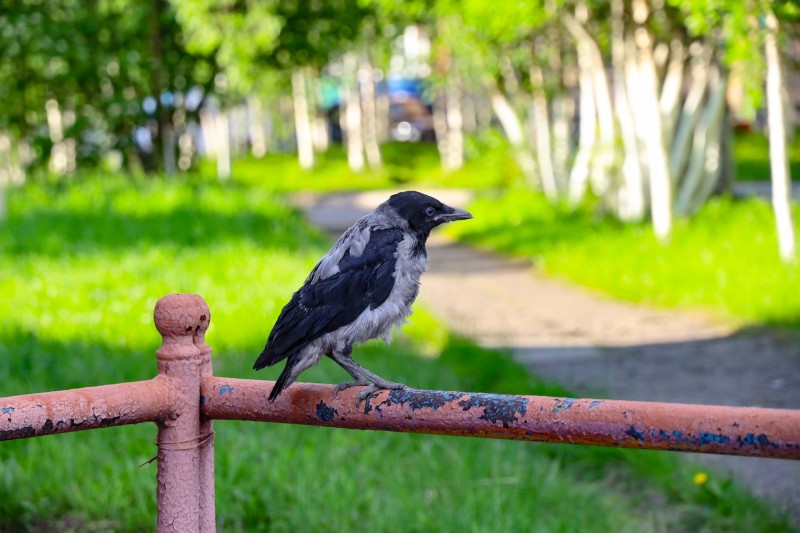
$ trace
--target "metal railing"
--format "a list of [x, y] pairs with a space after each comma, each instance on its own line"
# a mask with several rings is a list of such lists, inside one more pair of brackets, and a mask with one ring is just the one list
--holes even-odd
[[665, 450], [800, 459], [800, 410], [735, 407], [416, 390], [380, 391], [356, 406], [356, 390], [346, 390], [335, 396], [331, 385], [297, 383], [286, 390], [274, 404], [266, 400], [274, 382], [212, 376], [211, 349], [203, 340], [210, 321], [210, 311], [200, 295], [171, 294], [158, 301], [153, 316], [164, 342], [157, 352], [158, 374], [153, 380], [0, 398], [0, 441], [153, 421], [158, 425], [157, 521], [158, 532], [215, 532], [213, 419], [277, 422], [368, 430], [381, 430]]

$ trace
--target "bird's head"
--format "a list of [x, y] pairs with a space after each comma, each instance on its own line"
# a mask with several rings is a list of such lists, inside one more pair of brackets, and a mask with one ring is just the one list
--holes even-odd
[[397, 214], [408, 222], [411, 229], [422, 235], [426, 235], [434, 228], [444, 223], [473, 218], [471, 214], [464, 210], [448, 206], [432, 197], [416, 191], [407, 191], [392, 195], [387, 202], [388, 206], [394, 209]]

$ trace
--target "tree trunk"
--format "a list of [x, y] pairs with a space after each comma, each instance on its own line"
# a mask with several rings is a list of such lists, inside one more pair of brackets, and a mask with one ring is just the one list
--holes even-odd
[[447, 129], [447, 144], [448, 148], [447, 153], [447, 158], [443, 167], [448, 171], [453, 171], [458, 170], [463, 167], [464, 159], [463, 126], [463, 119], [461, 107], [461, 91], [459, 79], [452, 79], [447, 88], [446, 95], [446, 109], [445, 113]]
[[684, 102], [677, 128], [673, 138], [670, 153], [670, 174], [676, 185], [680, 183], [691, 149], [692, 134], [695, 129], [701, 114], [700, 110], [708, 84], [708, 74], [712, 52], [710, 47], [697, 42], [690, 47], [690, 52], [693, 56], [691, 74], [692, 84]]
[[164, 29], [160, 18], [167, 10], [166, 0], [157, 0], [152, 4], [149, 14], [151, 44], [152, 64], [150, 84], [151, 96], [156, 102], [155, 117], [157, 125], [157, 130], [153, 140], [153, 158], [155, 162], [155, 170], [163, 169], [164, 137], [169, 121], [169, 112], [164, 106], [161, 100], [161, 96], [165, 89], [164, 54]]
[[261, 100], [256, 97], [252, 96], [247, 98], [246, 102], [248, 114], [248, 135], [250, 150], [252, 155], [257, 158], [263, 157], [267, 151], [267, 140], [264, 125], [264, 115]]
[[[578, 43], [579, 66], [582, 72], [581, 77], [581, 99], [584, 93], [583, 85], [588, 82], [592, 85], [586, 90], [591, 93], [594, 111], [597, 116], [595, 125], [599, 128], [599, 149], [596, 154], [590, 154], [592, 184], [595, 191], [600, 195], [604, 194], [609, 186], [609, 173], [614, 159], [614, 115], [604, 63], [598, 45], [592, 37], [577, 20], [567, 13], [563, 17], [564, 24]], [[583, 81], [584, 69], [588, 79]], [[596, 137], [592, 142], [592, 149], [596, 143]], [[583, 111], [581, 112], [581, 123], [584, 119]]]
[[675, 204], [675, 211], [679, 214], [687, 214], [695, 212], [708, 197], [716, 185], [720, 170], [720, 147], [722, 123], [724, 115], [727, 84], [718, 67], [714, 66], [711, 72], [711, 92], [701, 120], [695, 128], [691, 157], [689, 165], [682, 182]]
[[376, 169], [380, 168], [382, 164], [382, 159], [381, 155], [377, 129], [377, 107], [372, 65], [366, 61], [361, 64], [358, 70], [358, 78], [361, 91], [361, 95], [363, 138], [365, 152], [367, 162], [371, 168]]
[[446, 165], [449, 158], [449, 139], [446, 115], [446, 102], [445, 104], [446, 95], [441, 89], [437, 89], [432, 104], [432, 119], [436, 142], [442, 168], [446, 169]]
[[569, 177], [569, 200], [572, 205], [576, 205], [581, 202], [585, 194], [590, 175], [592, 154], [596, 141], [597, 124], [596, 117], [596, 104], [594, 96], [594, 89], [591, 71], [591, 59], [584, 43], [579, 41], [578, 47], [579, 75], [579, 88], [580, 92], [579, 101], [579, 135], [578, 148]]
[[624, 8], [623, 0], [612, 0], [611, 4], [612, 54], [614, 103], [621, 134], [623, 152], [622, 161], [622, 182], [617, 195], [616, 206], [617, 214], [622, 221], [639, 221], [644, 218], [646, 205], [644, 193], [644, 185], [634, 117], [629, 104], [628, 92], [625, 83], [625, 71]]
[[[672, 225], [672, 187], [665, 150], [663, 144], [661, 119], [658, 107], [658, 99], [656, 75], [656, 69], [652, 53], [652, 38], [649, 32], [643, 25], [635, 31], [635, 43], [638, 50], [639, 68], [638, 77], [640, 86], [628, 94], [635, 94], [634, 100], [638, 105], [638, 109], [635, 113], [638, 131], [643, 137], [648, 163], [650, 191], [651, 219], [656, 237], [663, 242], [668, 241], [671, 235]], [[648, 18], [646, 14], [637, 21], [641, 24]], [[642, 1], [638, 8], [646, 10], [646, 5]]]
[[297, 145], [298, 161], [301, 169], [308, 170], [314, 167], [314, 152], [312, 138], [312, 133], [307, 94], [305, 68], [295, 68], [292, 72], [291, 78], [295, 128], [295, 132]]
[[226, 181], [230, 179], [231, 171], [231, 164], [230, 141], [228, 116], [225, 111], [219, 110], [214, 117], [216, 138], [215, 139], [216, 148], [217, 176], [220, 181]]
[[345, 106], [343, 117], [344, 132], [346, 140], [348, 163], [351, 170], [355, 172], [362, 172], [365, 165], [362, 126], [361, 106], [356, 77], [357, 59], [353, 54], [347, 54], [343, 61], [343, 69], [342, 94], [340, 100]]
[[530, 116], [540, 174], [543, 186], [548, 191], [547, 195], [554, 198], [559, 195], [559, 188], [553, 165], [551, 142], [551, 126], [546, 96], [544, 90], [544, 77], [540, 67], [535, 66], [530, 68], [530, 77], [533, 91], [532, 112]]
[[683, 45], [680, 40], [675, 39], [670, 48], [671, 49], [669, 62], [664, 81], [662, 85], [659, 101], [659, 106], [664, 130], [663, 134], [665, 139], [672, 139], [680, 107], [680, 100], [683, 84], [684, 62], [685, 58]]
[[55, 99], [51, 99], [46, 102], [45, 106], [49, 137], [52, 144], [50, 154], [49, 165], [49, 169], [53, 174], [62, 175], [66, 173], [67, 161], [66, 147], [64, 143], [64, 130], [61, 111], [58, 103]]
[[765, 38], [765, 54], [767, 66], [766, 95], [768, 116], [770, 161], [772, 188], [772, 204], [776, 221], [780, 256], [784, 262], [793, 262], [796, 258], [796, 245], [791, 206], [791, 181], [787, 159], [785, 117], [781, 92], [783, 83], [779, 54], [776, 38], [778, 24], [773, 12], [767, 11], [764, 21], [767, 31]]
[[538, 188], [540, 185], [535, 162], [526, 144], [522, 126], [519, 117], [504, 95], [495, 87], [491, 87], [490, 92], [491, 105], [502, 127], [511, 146], [516, 161], [524, 177], [530, 186]]

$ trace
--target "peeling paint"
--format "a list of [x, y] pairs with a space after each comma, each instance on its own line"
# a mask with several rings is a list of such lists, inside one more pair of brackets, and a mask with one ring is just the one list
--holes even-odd
[[316, 406], [316, 415], [318, 419], [324, 421], [329, 422], [333, 420], [336, 414], [338, 414], [336, 409], [326, 404], [321, 400]]
[[8, 407], [0, 409], [0, 413], [5, 414], [12, 413], [16, 410], [15, 409], [14, 407]]
[[219, 390], [219, 395], [223, 395], [227, 393], [231, 395], [233, 394], [234, 390], [235, 389], [231, 386], [227, 385], [222, 385]]
[[589, 408], [591, 409], [596, 407], [602, 404], [604, 402], [600, 400], [595, 400], [591, 402]]
[[458, 401], [464, 411], [468, 411], [473, 407], [483, 408], [484, 412], [479, 418], [496, 424], [498, 420], [502, 422], [504, 428], [508, 428], [510, 424], [518, 421], [517, 414], [524, 417], [527, 410], [528, 399], [523, 397], [492, 394], [472, 394], [465, 400]]
[[[375, 406], [375, 410], [380, 413], [382, 406], [398, 405], [402, 406], [407, 404], [412, 411], [420, 409], [431, 409], [435, 411], [446, 404], [465, 395], [462, 393], [455, 393], [436, 391], [430, 391], [410, 389], [392, 389], [386, 400]], [[367, 413], [372, 409], [368, 401], [372, 398], [367, 398], [364, 412]]]
[[752, 433], [748, 433], [745, 437], [737, 436], [736, 441], [740, 447], [746, 446], [750, 446], [758, 448], [764, 448], [768, 446], [779, 448], [778, 444], [771, 442], [769, 438], [766, 434], [762, 434], [756, 435]]
[[645, 438], [644, 432], [637, 430], [634, 425], [630, 425], [629, 429], [625, 431], [625, 434], [639, 441], [644, 441], [644, 436]]
[[552, 413], [555, 414], [562, 410], [569, 410], [573, 405], [576, 400], [573, 398], [566, 398], [564, 399], [558, 399], [555, 405], [552, 410]]

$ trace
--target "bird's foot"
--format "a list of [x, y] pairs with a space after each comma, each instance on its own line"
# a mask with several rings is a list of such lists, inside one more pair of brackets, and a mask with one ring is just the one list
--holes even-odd
[[334, 388], [333, 393], [335, 399], [340, 391], [357, 386], [368, 386], [372, 385], [372, 382], [364, 380], [357, 380], [353, 381], [338, 383]]
[[374, 383], [368, 383], [366, 387], [356, 396], [355, 401], [357, 407], [360, 406], [361, 402], [365, 400], [378, 391], [386, 389], [391, 390], [401, 390], [409, 388], [403, 384], [381, 380]]

